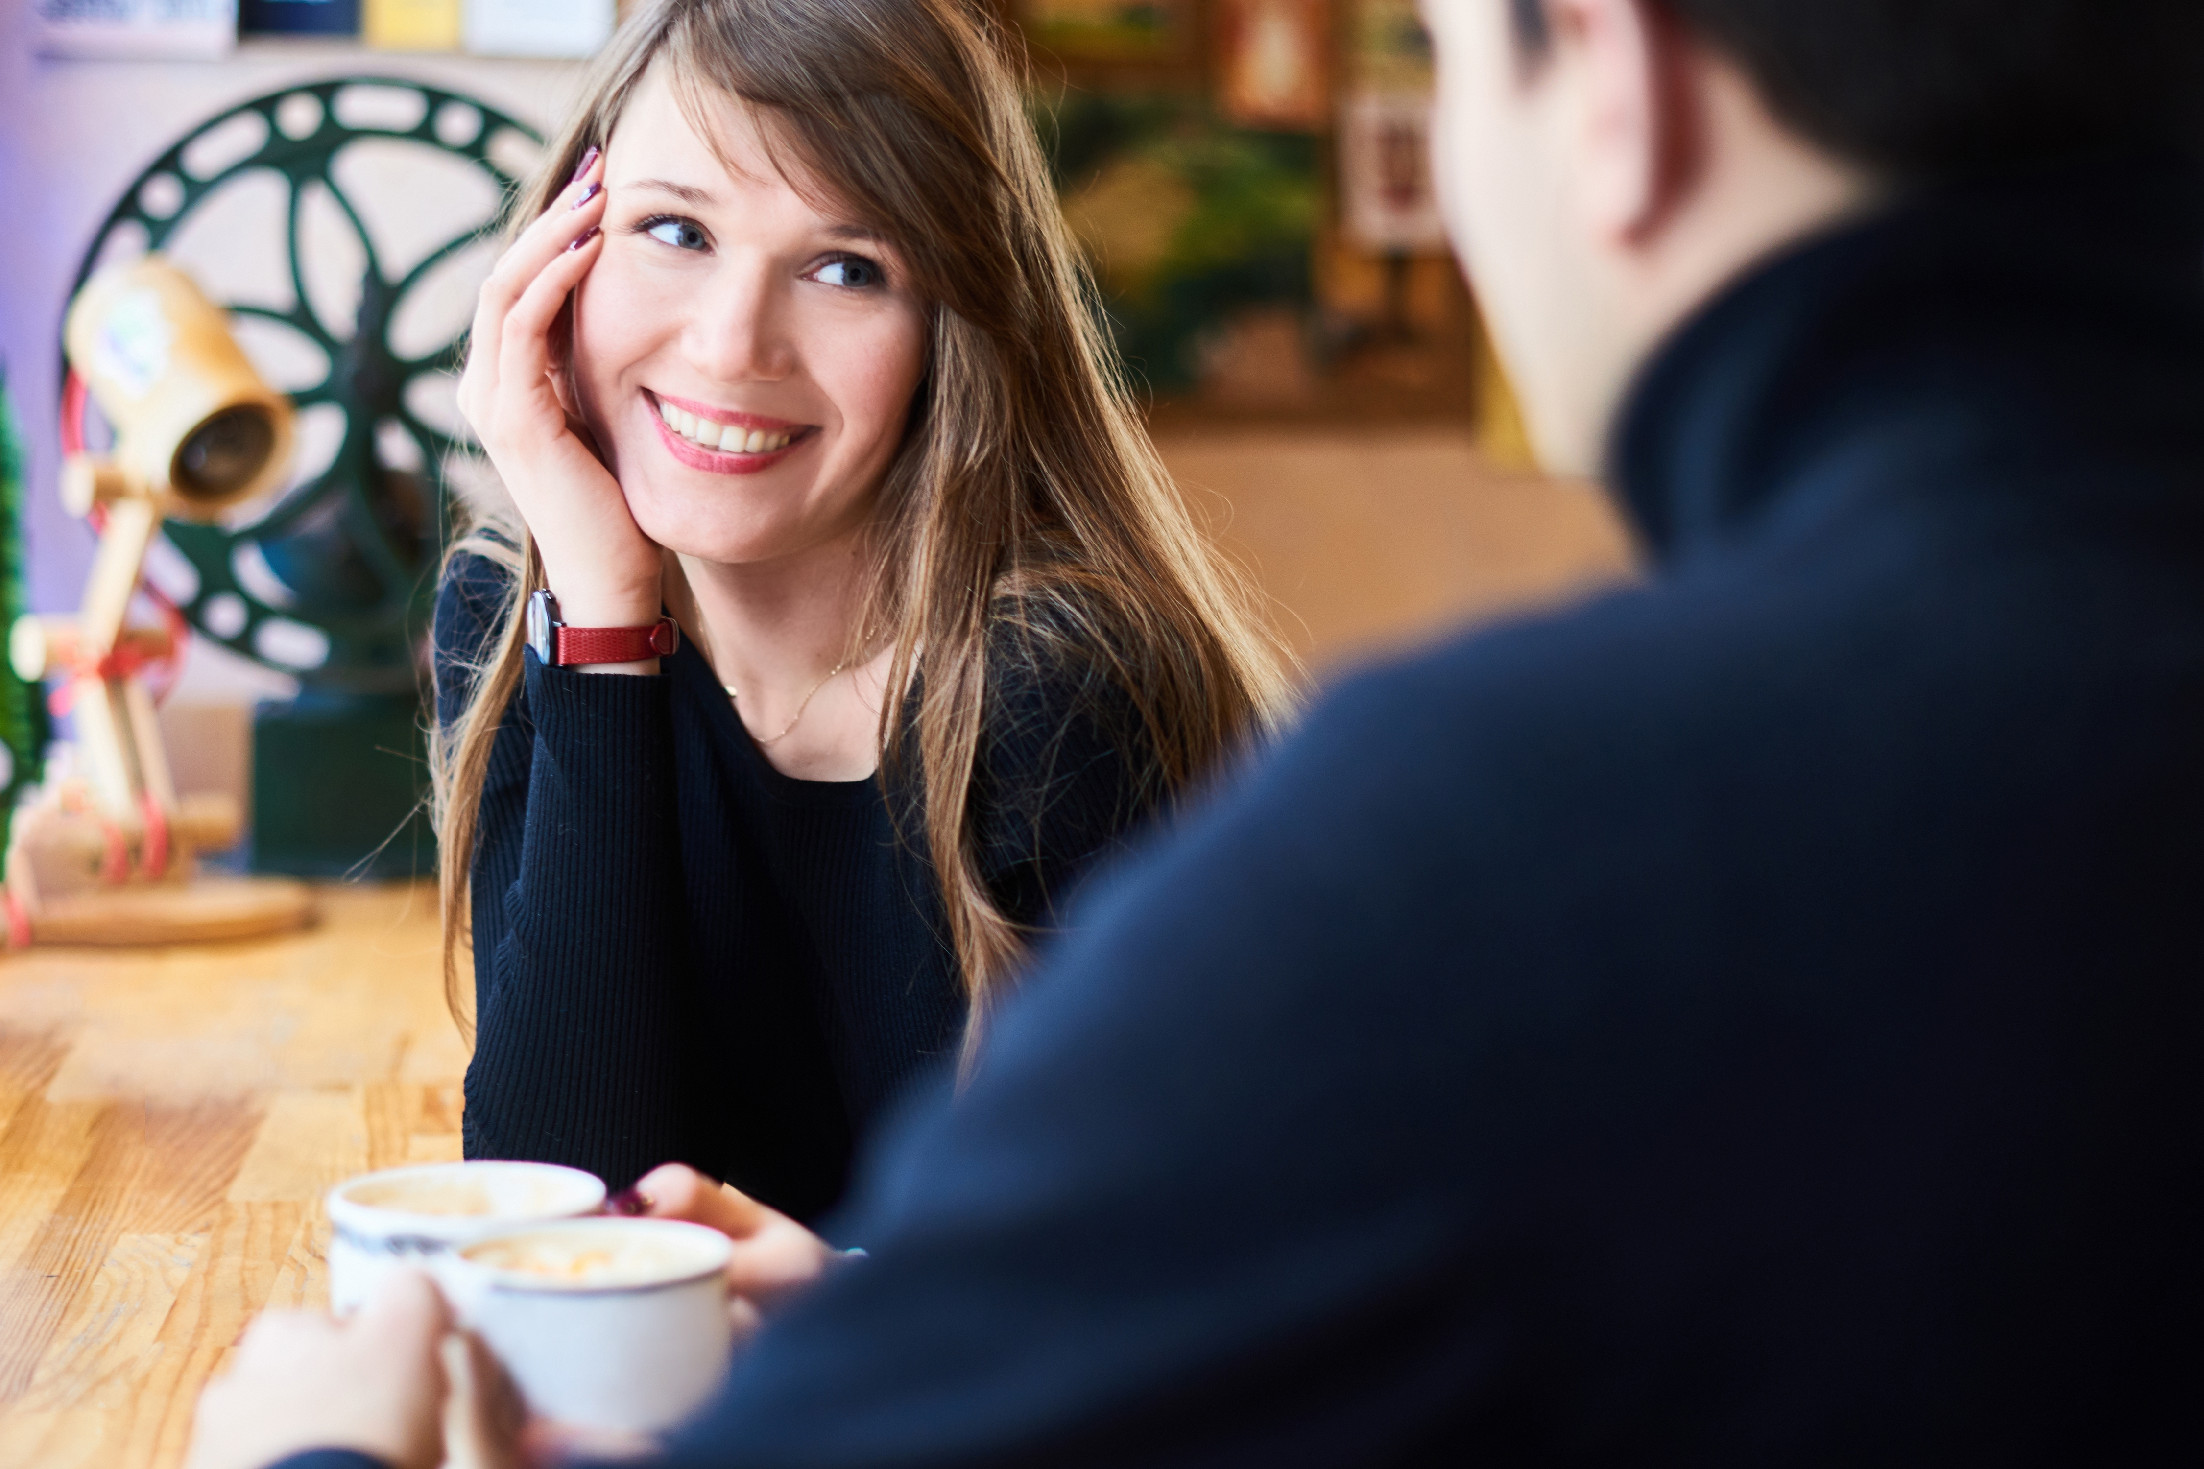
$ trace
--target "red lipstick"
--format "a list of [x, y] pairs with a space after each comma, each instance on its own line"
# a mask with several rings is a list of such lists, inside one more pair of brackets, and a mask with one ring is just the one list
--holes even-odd
[[666, 423], [654, 402], [647, 405], [649, 417], [667, 451], [682, 465], [708, 473], [737, 475], [764, 472], [809, 444], [816, 436], [816, 427], [754, 414], [738, 413], [659, 394], [658, 400], [713, 423], [755, 431], [793, 433], [792, 441], [776, 451], [755, 453], [708, 450], [688, 440]]

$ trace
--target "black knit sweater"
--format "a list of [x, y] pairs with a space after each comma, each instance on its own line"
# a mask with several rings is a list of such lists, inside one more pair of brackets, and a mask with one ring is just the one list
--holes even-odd
[[[815, 1220], [840, 1197], [857, 1143], [896, 1094], [959, 1047], [967, 1006], [917, 813], [915, 780], [803, 781], [775, 771], [747, 734], [708, 663], [686, 643], [657, 677], [602, 676], [544, 667], [534, 658], [496, 739], [483, 792], [472, 880], [478, 1038], [466, 1079], [466, 1155], [553, 1161], [592, 1170], [618, 1189], [660, 1162], [684, 1160], [803, 1220]], [[970, 812], [988, 888], [1013, 921], [1044, 927], [1077, 878], [1157, 804], [1160, 787], [1129, 699], [1093, 667], [1040, 666], [1007, 635], [992, 640], [981, 755]], [[509, 587], [506, 571], [482, 557], [460, 556], [440, 589], [435, 628], [440, 721], [457, 717]]]

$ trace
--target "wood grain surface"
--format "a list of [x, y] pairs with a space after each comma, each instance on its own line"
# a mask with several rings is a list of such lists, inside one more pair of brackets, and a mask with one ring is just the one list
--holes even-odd
[[0, 1466], [141, 1469], [180, 1461], [197, 1392], [259, 1309], [325, 1303], [326, 1187], [369, 1168], [458, 1158], [464, 1049], [442, 1004], [433, 891], [410, 886], [326, 888], [318, 927], [274, 940], [131, 952], [46, 949], [0, 959]]

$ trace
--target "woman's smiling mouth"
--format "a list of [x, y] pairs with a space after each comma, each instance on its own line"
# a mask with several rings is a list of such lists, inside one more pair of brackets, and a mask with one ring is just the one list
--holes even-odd
[[718, 409], [650, 394], [661, 438], [677, 459], [690, 467], [717, 473], [747, 473], [766, 468], [814, 435], [816, 427]]

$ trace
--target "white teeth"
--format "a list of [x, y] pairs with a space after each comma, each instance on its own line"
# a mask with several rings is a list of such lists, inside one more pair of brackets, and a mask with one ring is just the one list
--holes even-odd
[[719, 452], [746, 453], [772, 452], [786, 447], [793, 437], [793, 431], [746, 430], [736, 425], [721, 425], [660, 400], [658, 406], [659, 415], [673, 430], [698, 447]]

